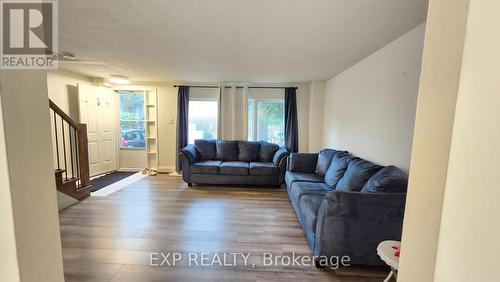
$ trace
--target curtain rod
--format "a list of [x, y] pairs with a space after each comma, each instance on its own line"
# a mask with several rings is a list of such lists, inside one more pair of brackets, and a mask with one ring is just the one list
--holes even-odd
[[[298, 87], [287, 87], [269, 86], [250, 86], [246, 88], [253, 89], [282, 89], [289, 88], [298, 89]], [[196, 85], [192, 86], [188, 85], [174, 85], [174, 87], [185, 86], [191, 87], [194, 88], [219, 88], [219, 86], [204, 86]], [[245, 88], [242, 86], [235, 86], [235, 88], [240, 88], [238, 89]], [[232, 88], [232, 86], [225, 86], [225, 88]]]

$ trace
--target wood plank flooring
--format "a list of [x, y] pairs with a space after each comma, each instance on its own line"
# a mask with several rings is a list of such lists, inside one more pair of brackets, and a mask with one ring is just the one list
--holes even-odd
[[[92, 197], [60, 212], [60, 223], [65, 277], [67, 281], [259, 281], [382, 281], [387, 272], [384, 268], [350, 267], [335, 270], [327, 269], [319, 270], [312, 266], [263, 266], [262, 255], [268, 251], [275, 255], [293, 254], [312, 255], [284, 189], [198, 186], [189, 187], [178, 177], [161, 175], [148, 177], [106, 197]], [[236, 252], [251, 253], [246, 266], [239, 260], [237, 266], [188, 266], [185, 259], [189, 252], [207, 252], [211, 254], [226, 252]], [[177, 252], [182, 254], [184, 260], [175, 266], [150, 266], [151, 253]]]

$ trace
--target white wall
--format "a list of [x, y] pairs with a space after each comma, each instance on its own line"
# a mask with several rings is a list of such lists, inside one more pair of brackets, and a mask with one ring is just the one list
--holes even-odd
[[424, 24], [422, 24], [327, 82], [324, 106], [324, 147], [347, 150], [358, 156], [383, 165], [393, 164], [404, 170], [408, 170], [410, 162], [411, 146], [420, 71], [424, 31]]
[[324, 124], [325, 92], [325, 86], [326, 86], [324, 82], [313, 82], [309, 84], [309, 119], [307, 128], [303, 128], [308, 131], [308, 152], [317, 152], [323, 148], [323, 128]]
[[468, 0], [448, 0], [444, 1], [430, 1], [427, 19], [420, 85], [414, 134], [412, 155], [402, 240], [402, 249], [398, 281], [433, 281], [437, 242], [439, 234], [444, 187], [446, 182], [450, 143], [453, 126], [454, 114], [460, 76], [468, 5]]
[[176, 147], [177, 102], [177, 88], [173, 88], [173, 84], [158, 84], [157, 88], [158, 90], [158, 126], [159, 124], [158, 132], [159, 136], [158, 140], [159, 144], [159, 170], [172, 172], [175, 171], [176, 160], [177, 156]]
[[[2, 254], [2, 260], [0, 260], [0, 281], [20, 281], [17, 253], [12, 202], [12, 197], [10, 189], [9, 173], [6, 142], [4, 130], [4, 124], [2, 106], [2, 99], [0, 99], [0, 231], [0, 254]], [[2, 94], [2, 88], [0, 83], [0, 98]]]
[[47, 81], [49, 98], [74, 120], [79, 121], [78, 102], [78, 97], [77, 84], [85, 84], [90, 85], [91, 83], [89, 79], [84, 76], [70, 72], [61, 70], [51, 71], [47, 73]]
[[145, 168], [148, 166], [147, 157], [147, 153], [145, 149], [125, 149], [119, 148], [119, 169], [129, 170], [133, 170], [137, 171]]
[[455, 113], [455, 117], [441, 221], [434, 281], [475, 282], [500, 281], [500, 241], [500, 225], [498, 219], [500, 208], [498, 204], [500, 197], [500, 186], [498, 181], [500, 149], [500, 38], [498, 34], [500, 6], [500, 1], [484, 1], [470, 0], [460, 82]]
[[[64, 281], [63, 272], [56, 191], [52, 154], [51, 131], [50, 127], [46, 71], [18, 71], [0, 71], [0, 76], [3, 124], [4, 138], [1, 142], [4, 152], [0, 154], [0, 175], [4, 177], [8, 174], [8, 180], [2, 178], [2, 197], [0, 198], [2, 210], [9, 209], [8, 201], [11, 201], [11, 216], [7, 210], [7, 216], [13, 218], [14, 232], [12, 234], [12, 222], [3, 218], [3, 213], [0, 219], [2, 236], [8, 237], [0, 242], [0, 249], [5, 250], [0, 261], [0, 269], [7, 269], [6, 273], [0, 270], [0, 281]], [[12, 235], [15, 235], [15, 244], [19, 277], [14, 273], [16, 260], [14, 256]], [[10, 196], [3, 190], [10, 190]], [[4, 163], [6, 158], [8, 166]]]
[[296, 92], [297, 98], [297, 116], [298, 118], [299, 152], [309, 152], [309, 139], [310, 139], [308, 127], [309, 125], [309, 117], [310, 95], [309, 88], [307, 84], [298, 84]]

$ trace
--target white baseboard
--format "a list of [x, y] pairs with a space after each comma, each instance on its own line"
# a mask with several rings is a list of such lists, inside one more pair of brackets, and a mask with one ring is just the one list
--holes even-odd
[[171, 166], [159, 166], [158, 168], [158, 172], [161, 173], [170, 173], [175, 171], [175, 167]]
[[141, 171], [145, 168], [120, 168], [116, 171], [127, 172], [136, 172]]
[[[170, 173], [175, 171], [175, 167], [171, 166], [159, 166], [157, 171], [160, 173]], [[117, 170], [119, 171], [130, 172], [134, 172], [141, 171], [145, 168], [121, 168]]]

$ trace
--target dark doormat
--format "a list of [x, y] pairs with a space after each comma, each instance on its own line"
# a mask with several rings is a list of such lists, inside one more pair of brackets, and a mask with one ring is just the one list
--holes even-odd
[[138, 173], [136, 172], [124, 172], [117, 171], [110, 173], [91, 180], [90, 182], [91, 188], [91, 192], [94, 192], [99, 190], [107, 186], [119, 181], [132, 175]]

